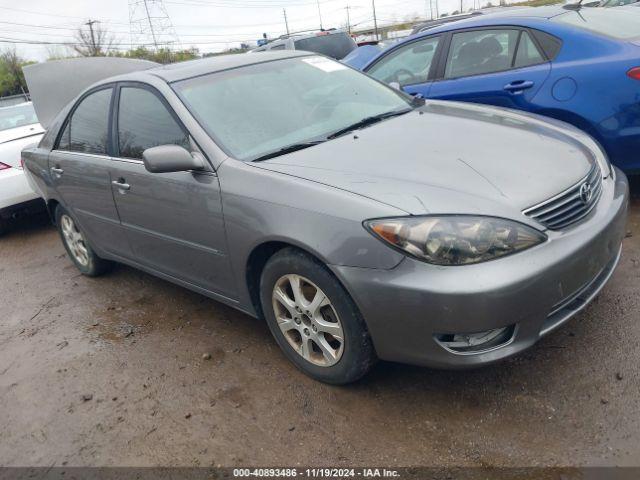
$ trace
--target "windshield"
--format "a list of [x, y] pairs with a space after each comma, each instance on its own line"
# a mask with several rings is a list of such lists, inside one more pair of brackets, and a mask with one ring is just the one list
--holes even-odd
[[15, 106], [0, 108], [0, 131], [2, 131], [33, 124], [38, 123], [38, 120], [33, 107], [32, 104], [24, 104]]
[[322, 139], [367, 118], [410, 108], [412, 103], [405, 96], [357, 71], [324, 57], [310, 56], [268, 62], [186, 80], [173, 84], [178, 94], [199, 122], [228, 154], [240, 160], [251, 160], [295, 144]]
[[303, 50], [322, 54], [338, 60], [342, 59], [353, 50], [357, 48], [357, 44], [348, 34], [344, 33], [327, 34], [295, 40], [295, 50]]
[[553, 18], [553, 21], [559, 22], [582, 28], [597, 33], [623, 40], [628, 40], [640, 38], [640, 10], [636, 11], [632, 9], [607, 9], [596, 8], [592, 9], [584, 9], [574, 12], [568, 12]]

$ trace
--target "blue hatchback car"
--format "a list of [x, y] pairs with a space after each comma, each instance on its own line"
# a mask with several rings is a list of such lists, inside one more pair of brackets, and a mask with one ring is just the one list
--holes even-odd
[[446, 24], [408, 38], [381, 51], [370, 48], [345, 62], [388, 84], [395, 83], [409, 94], [432, 98], [482, 103], [532, 112], [568, 122], [591, 134], [604, 147], [613, 163], [629, 174], [640, 173], [640, 9], [624, 7], [615, 9], [566, 7], [545, 7], [508, 10]]

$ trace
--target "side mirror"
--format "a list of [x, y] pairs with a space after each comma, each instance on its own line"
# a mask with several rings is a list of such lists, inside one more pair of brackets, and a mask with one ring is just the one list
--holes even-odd
[[205, 166], [204, 162], [200, 155], [192, 154], [183, 147], [176, 145], [161, 145], [144, 150], [142, 156], [146, 170], [152, 173], [162, 173], [177, 172], [193, 170], [203, 170]]
[[399, 83], [394, 81], [395, 82], [390, 82], [389, 85], [392, 88], [398, 91], [402, 91], [402, 89]]

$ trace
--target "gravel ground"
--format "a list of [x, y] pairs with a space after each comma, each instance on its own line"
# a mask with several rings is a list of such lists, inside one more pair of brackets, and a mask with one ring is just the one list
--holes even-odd
[[620, 266], [600, 296], [585, 312], [520, 356], [492, 367], [466, 372], [444, 372], [382, 362], [366, 380], [349, 387], [329, 387], [306, 378], [284, 359], [263, 323], [216, 302], [122, 265], [105, 277], [92, 279], [80, 276], [67, 257], [54, 229], [43, 219], [29, 219], [0, 241], [0, 466], [40, 465], [129, 466], [343, 465], [528, 466], [640, 465], [640, 179], [634, 181], [632, 207]]

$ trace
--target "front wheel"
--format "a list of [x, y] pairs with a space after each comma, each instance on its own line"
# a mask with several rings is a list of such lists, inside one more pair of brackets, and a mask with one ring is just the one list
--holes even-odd
[[105, 260], [101, 258], [94, 252], [85, 236], [79, 228], [75, 221], [67, 211], [63, 207], [59, 205], [56, 210], [56, 223], [64, 246], [70, 258], [81, 273], [88, 276], [97, 276], [107, 271], [111, 266], [111, 262]]
[[262, 274], [260, 290], [262, 308], [271, 332], [288, 359], [304, 372], [315, 379], [332, 384], [346, 384], [356, 381], [366, 374], [375, 363], [376, 358], [373, 346], [365, 324], [353, 300], [329, 270], [315, 259], [296, 249], [288, 248], [275, 254], [267, 263]]

